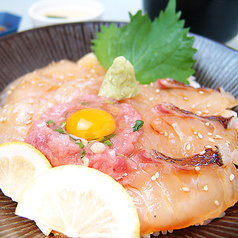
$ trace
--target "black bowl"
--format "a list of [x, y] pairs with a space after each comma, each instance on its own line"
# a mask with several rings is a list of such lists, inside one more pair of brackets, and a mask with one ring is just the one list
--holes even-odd
[[[11, 35], [0, 39], [0, 91], [4, 89], [6, 85], [21, 76], [38, 68], [44, 67], [53, 61], [58, 61], [62, 59], [67, 59], [75, 61], [90, 51], [91, 40], [96, 37], [96, 32], [100, 31], [102, 25], [108, 26], [110, 22], [90, 22], [88, 23], [81, 23], [65, 24], [35, 29]], [[198, 35], [190, 34], [195, 37], [194, 47], [198, 49], [194, 57], [196, 61], [194, 68], [196, 72], [195, 76], [198, 82], [204, 86], [215, 88], [221, 87], [230, 92], [238, 99], [238, 52], [228, 48], [221, 44], [207, 39]], [[0, 237], [5, 238], [45, 237], [37, 228], [34, 222], [15, 216], [14, 214], [16, 203], [12, 202], [10, 198], [4, 196], [0, 190]], [[229, 237], [237, 237], [238, 231], [238, 204], [228, 210], [226, 216], [222, 218], [213, 220], [209, 225], [200, 227], [191, 227], [173, 232], [172, 234], [168, 234], [162, 237]], [[115, 23], [118, 27], [126, 23]]]
[[[182, 12], [181, 18], [185, 20], [185, 27], [189, 27], [191, 32], [201, 35], [220, 42], [224, 43], [230, 40], [237, 35], [238, 31], [238, 0], [176, 0], [176, 10]], [[160, 11], [165, 9], [167, 5], [169, 0], [143, 0], [143, 7], [144, 11], [148, 13], [149, 17], [153, 20], [154, 18], [158, 16]]]

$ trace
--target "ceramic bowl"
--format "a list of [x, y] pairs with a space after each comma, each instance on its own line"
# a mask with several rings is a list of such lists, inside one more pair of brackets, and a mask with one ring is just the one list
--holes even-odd
[[[185, 27], [190, 27], [190, 32], [198, 34], [222, 43], [224, 43], [230, 40], [238, 34], [238, 0], [180, 0], [176, 0], [176, 10], [181, 12], [181, 19], [185, 20]], [[159, 15], [160, 11], [165, 9], [169, 0], [143, 0], [143, 8], [144, 12], [147, 12], [150, 18], [153, 19]]]
[[102, 4], [98, 2], [89, 0], [51, 0], [49, 1], [43, 1], [37, 2], [31, 6], [28, 10], [28, 14], [34, 27], [39, 27], [58, 24], [67, 23], [77, 22], [94, 21], [100, 20], [101, 17], [104, 11], [104, 8]]

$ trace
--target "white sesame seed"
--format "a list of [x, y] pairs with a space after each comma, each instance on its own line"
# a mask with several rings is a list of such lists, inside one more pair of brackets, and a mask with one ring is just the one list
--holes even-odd
[[12, 112], [14, 113], [12, 114], [16, 114], [18, 112], [18, 108], [16, 108], [18, 107], [14, 108]]
[[128, 173], [124, 173], [124, 176], [128, 176]]
[[38, 84], [38, 87], [43, 87], [45, 85], [41, 83], [42, 84]]
[[161, 91], [158, 89], [156, 89], [155, 92], [158, 93]]
[[194, 135], [197, 135], [199, 133], [195, 131], [194, 130]]
[[8, 104], [7, 104], [3, 106], [3, 109], [6, 109], [8, 106]]
[[208, 185], [204, 185], [202, 189], [202, 191], [208, 191]]
[[234, 180], [235, 176], [234, 174], [230, 174], [230, 176], [229, 177], [231, 182]]
[[196, 171], [200, 171], [202, 169], [200, 167], [196, 166], [195, 169]]
[[211, 104], [207, 104], [206, 107], [209, 107], [207, 108], [211, 107]]
[[33, 104], [33, 100], [31, 99], [30, 99], [27, 101], [31, 104]]
[[23, 80], [19, 83], [21, 84], [25, 84], [26, 82], [27, 81]]
[[215, 200], [214, 202], [216, 206], [220, 206], [220, 204], [218, 200]]
[[230, 145], [230, 142], [228, 141], [226, 141], [226, 144]]
[[202, 151], [201, 150], [200, 155], [204, 155], [206, 153], [205, 149], [204, 151]]
[[31, 115], [34, 114], [34, 111], [28, 111], [27, 113]]
[[13, 92], [10, 90], [8, 90], [7, 93], [9, 95]]
[[30, 118], [26, 123], [26, 125], [29, 125], [32, 121]]
[[208, 138], [209, 141], [214, 143], [216, 141], [214, 139], [210, 138]]
[[196, 105], [194, 104], [190, 107], [193, 109], [194, 109]]
[[210, 123], [208, 122], [205, 123], [206, 126], [210, 126]]
[[204, 92], [203, 91], [199, 91], [200, 94], [204, 94]]
[[155, 175], [152, 176], [151, 179], [152, 180], [154, 181], [159, 178], [159, 173], [157, 172], [156, 171]]
[[152, 101], [155, 99], [152, 97], [150, 97], [149, 100]]
[[207, 113], [206, 114], [210, 112], [208, 110], [204, 110], [203, 113]]
[[196, 111], [195, 114], [199, 116], [203, 113], [200, 111]]
[[168, 136], [168, 132], [164, 132], [164, 134], [163, 132], [164, 136]]
[[153, 82], [152, 83], [151, 81], [150, 86], [153, 87]]
[[181, 190], [185, 192], [190, 192], [190, 189], [187, 187], [182, 187]]
[[210, 136], [214, 135], [210, 132], [206, 133]]
[[62, 91], [67, 92], [68, 90], [68, 88], [64, 88], [64, 90]]
[[92, 152], [97, 153], [95, 154], [99, 153], [103, 153], [104, 152], [106, 148], [105, 144], [104, 144], [100, 142], [95, 142], [97, 143], [92, 144], [91, 148], [90, 148]]
[[223, 138], [219, 135], [215, 135], [214, 138], [215, 139], [221, 139]]
[[33, 84], [35, 84], [35, 81], [33, 80], [30, 82]]
[[188, 143], [185, 148], [186, 150], [190, 150], [191, 149], [191, 145], [192, 144]]
[[198, 138], [202, 139], [203, 137], [204, 136], [200, 133], [198, 133]]
[[3, 122], [1, 123], [6, 122], [7, 118], [8, 117], [2, 117], [0, 118], [0, 122]]
[[63, 80], [65, 78], [62, 74], [61, 76], [60, 74], [59, 79]]
[[204, 147], [206, 148], [212, 148], [212, 146], [208, 145], [206, 146]]
[[143, 87], [145, 87], [145, 88], [149, 86], [146, 84], [144, 84]]
[[183, 97], [183, 99], [187, 101], [189, 99], [187, 97]]

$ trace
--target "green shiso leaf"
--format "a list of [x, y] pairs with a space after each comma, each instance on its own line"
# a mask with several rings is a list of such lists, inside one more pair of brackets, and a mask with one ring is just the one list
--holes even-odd
[[97, 33], [97, 38], [93, 40], [92, 49], [102, 65], [107, 69], [112, 65], [114, 59], [119, 56], [124, 56], [134, 67], [136, 79], [142, 84], [148, 84], [162, 78], [172, 78], [184, 83], [188, 83], [187, 78], [195, 72], [192, 68], [195, 62], [192, 56], [196, 53], [196, 49], [192, 48], [194, 41], [194, 37], [188, 37], [187, 34], [189, 29], [184, 27], [184, 21], [180, 19], [181, 12], [176, 12], [176, 0], [170, 0], [165, 10], [161, 12], [158, 18], [156, 18], [152, 23], [147, 14], [142, 15], [142, 11], [138, 11], [134, 16], [130, 14], [131, 21], [127, 25], [117, 28], [113, 23], [108, 26], [110, 27], [102, 26], [101, 31]]

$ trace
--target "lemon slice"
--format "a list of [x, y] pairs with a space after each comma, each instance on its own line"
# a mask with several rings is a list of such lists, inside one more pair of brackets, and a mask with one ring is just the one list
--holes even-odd
[[11, 142], [5, 143], [0, 145], [0, 188], [5, 195], [9, 197], [14, 201], [18, 201], [18, 200], [26, 186], [36, 177], [42, 173], [48, 170], [52, 167], [45, 156], [39, 151], [35, 148], [29, 144], [22, 142]]
[[25, 190], [21, 198], [18, 203], [15, 214], [33, 220], [46, 230], [48, 228], [54, 231], [59, 232], [69, 237], [84, 237], [122, 238], [132, 238], [139, 237], [140, 229], [140, 225], [137, 212], [133, 202], [131, 198], [123, 187], [113, 179], [107, 175], [97, 170], [83, 166], [77, 165], [62, 165], [64, 166], [55, 167], [36, 178]]

